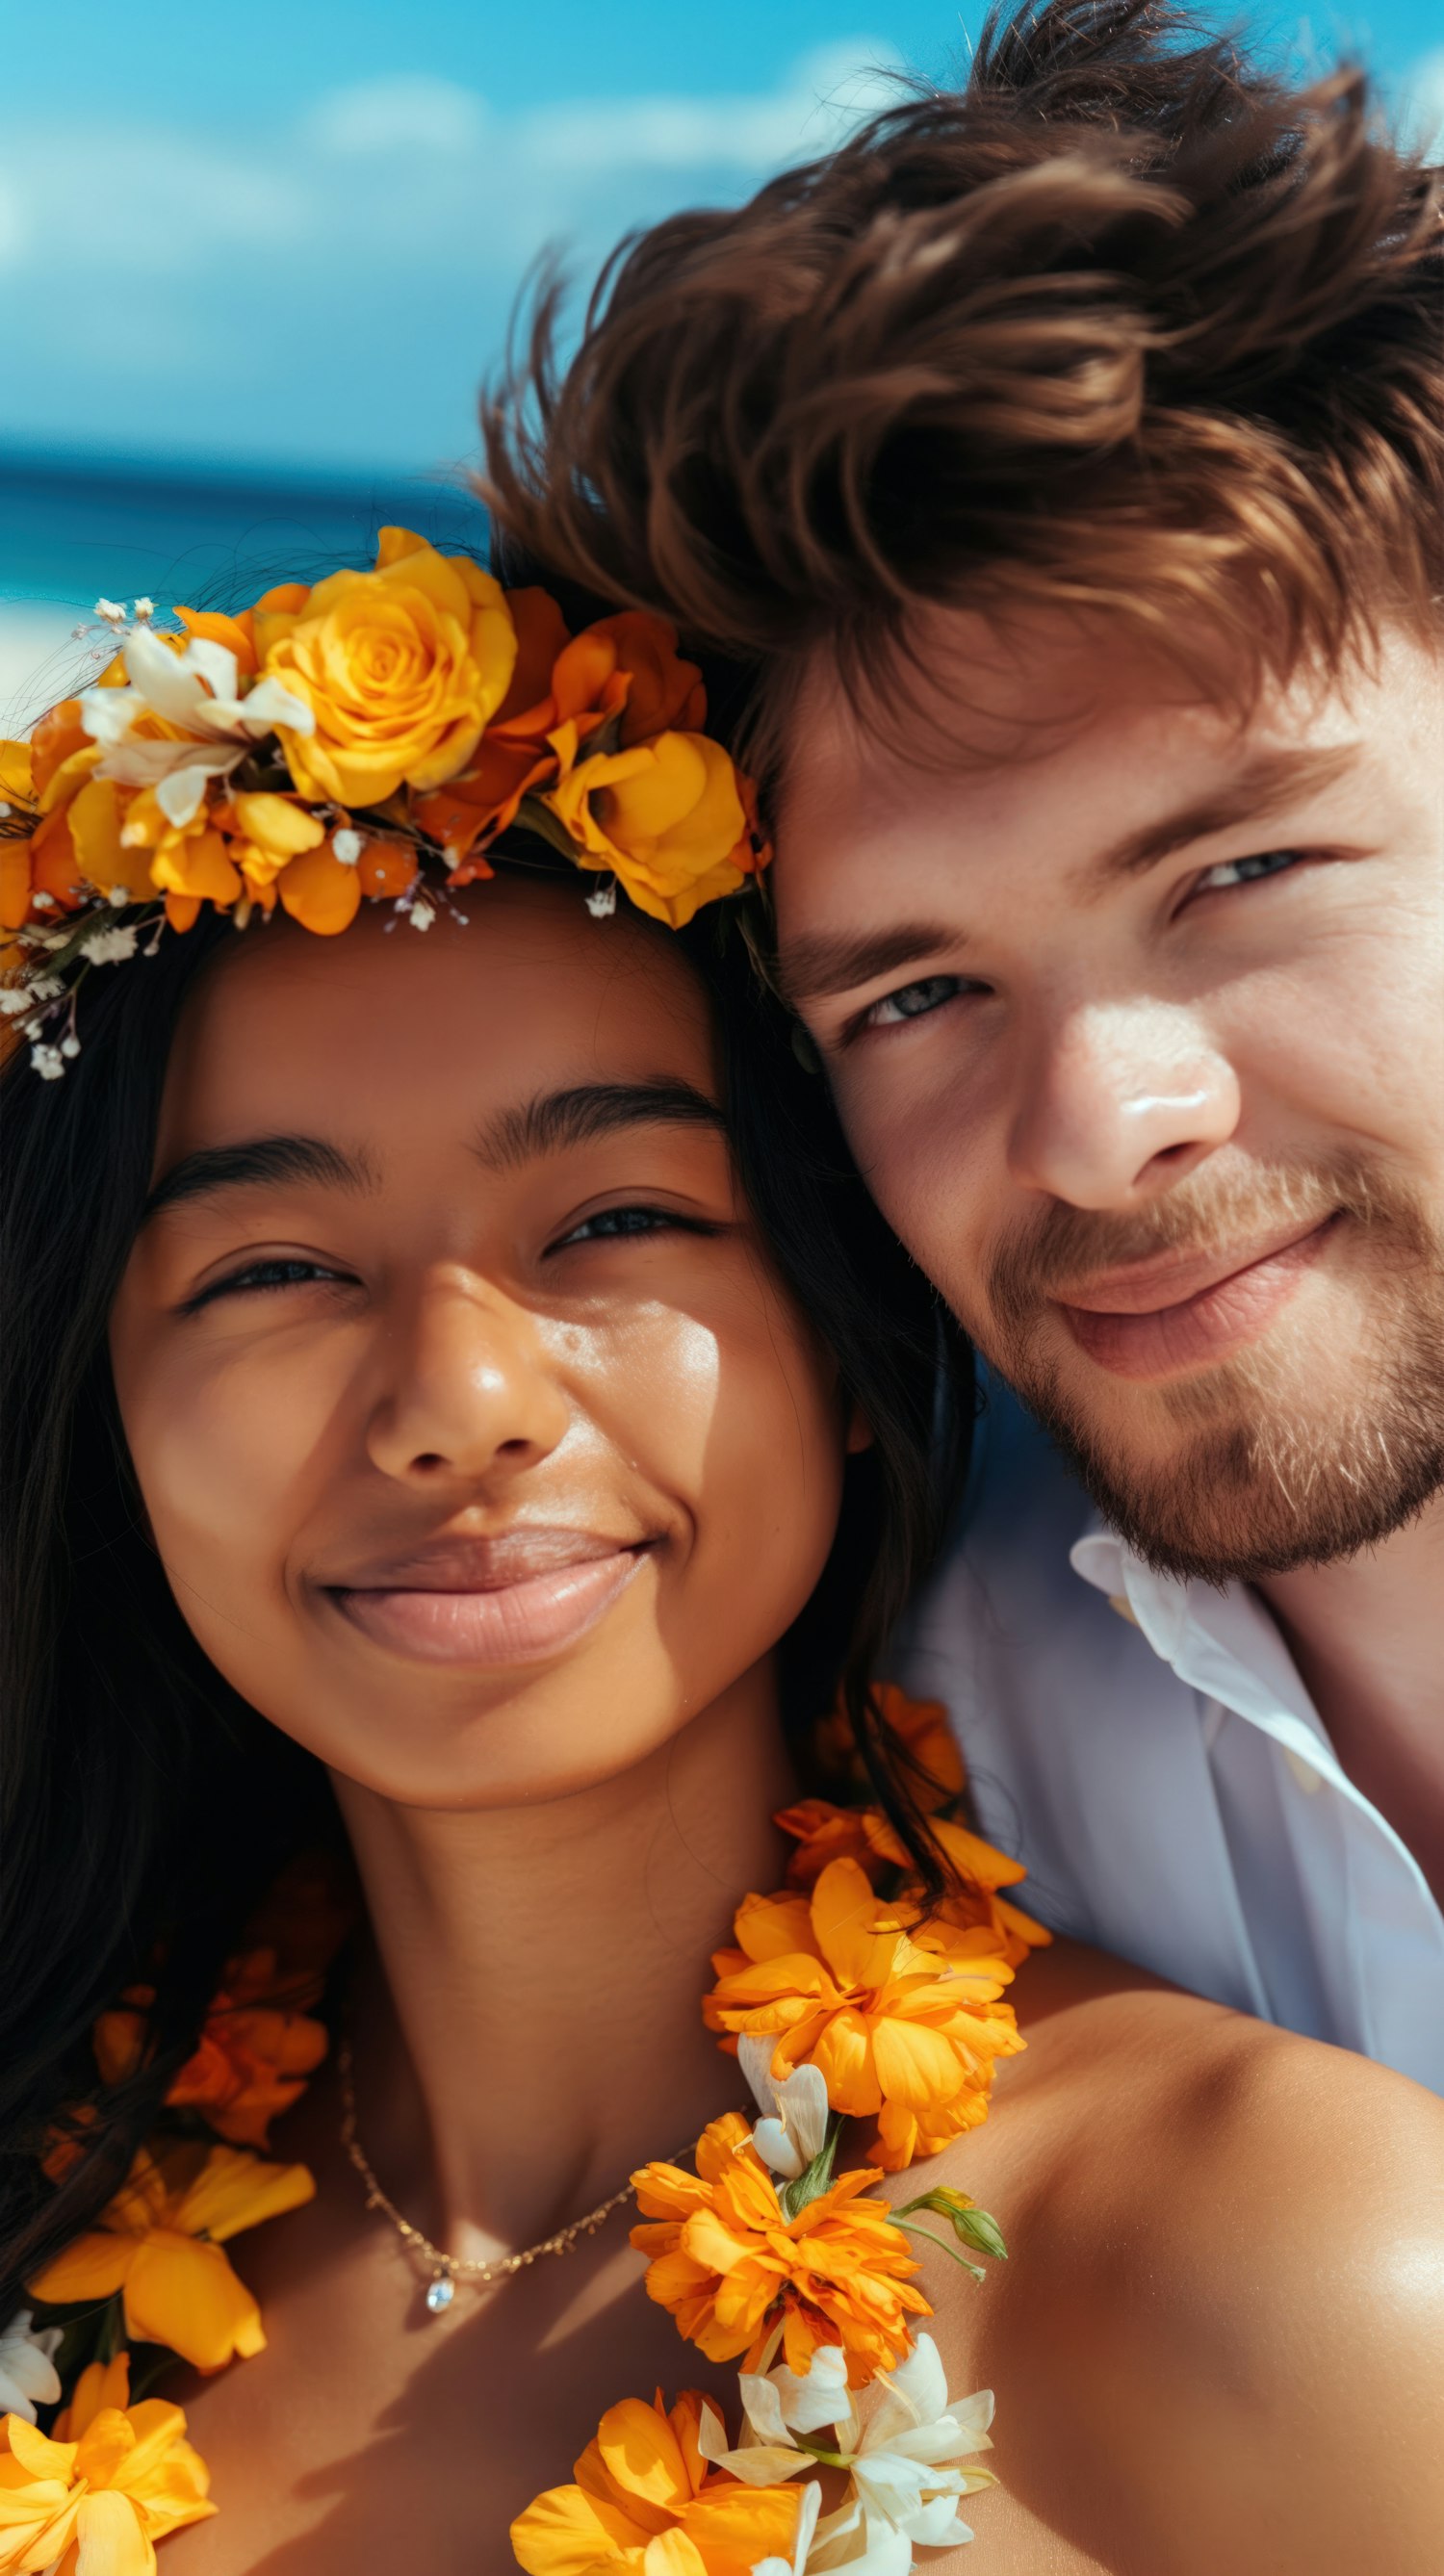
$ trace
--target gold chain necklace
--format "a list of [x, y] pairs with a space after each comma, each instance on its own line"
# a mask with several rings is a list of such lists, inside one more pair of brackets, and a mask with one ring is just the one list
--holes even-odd
[[[458, 2280], [483, 2289], [517, 2273], [545, 2255], [561, 2255], [573, 2249], [581, 2238], [594, 2235], [609, 2216], [634, 2194], [631, 2181], [584, 2215], [532, 2246], [486, 2261], [456, 2258], [435, 2245], [398, 2210], [382, 2186], [358, 2138], [353, 2055], [349, 2039], [342, 2038], [335, 2058], [342, 2109], [340, 2136], [343, 2149], [367, 2189], [366, 2207], [383, 2215], [431, 2276], [423, 2296], [429, 2314], [441, 2315], [452, 2305]], [[671, 2162], [691, 2153], [696, 2142], [691, 2140], [677, 2150]]]

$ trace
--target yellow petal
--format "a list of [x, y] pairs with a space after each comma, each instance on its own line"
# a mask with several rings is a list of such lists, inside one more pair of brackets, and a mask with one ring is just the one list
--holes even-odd
[[579, 2486], [567, 2485], [543, 2493], [511, 2524], [509, 2534], [517, 2563], [532, 2576], [593, 2576], [593, 2572], [639, 2562], [641, 2544], [647, 2536], [587, 2496]]
[[87, 882], [105, 894], [122, 887], [132, 900], [142, 901], [154, 896], [156, 889], [151, 877], [149, 851], [124, 843], [121, 837], [121, 806], [115, 787], [109, 780], [90, 779], [77, 793], [69, 811], [70, 831], [80, 872]]
[[107, 2299], [123, 2286], [136, 2252], [138, 2240], [134, 2236], [95, 2231], [77, 2238], [25, 2285], [39, 2299], [56, 2304]]
[[33, 796], [31, 754], [30, 743], [11, 740], [0, 740], [0, 799], [13, 804], [30, 805]]
[[692, 2491], [674, 2428], [654, 2406], [630, 2398], [609, 2409], [600, 2422], [597, 2438], [601, 2461], [630, 2508], [633, 2499], [649, 2508], [679, 2510]]
[[134, 2339], [159, 2343], [181, 2355], [203, 2373], [220, 2369], [237, 2354], [246, 2358], [265, 2347], [257, 2302], [237, 2277], [221, 2247], [169, 2230], [157, 2230], [136, 2249], [125, 2288], [125, 2328]]
[[78, 2550], [74, 2576], [152, 2576], [157, 2564], [152, 2543], [144, 2531], [140, 2508], [124, 2494], [113, 2490], [89, 2493], [81, 2502], [76, 2525]]
[[709, 2576], [708, 2566], [697, 2547], [684, 2531], [675, 2528], [649, 2540], [642, 2561], [644, 2576]]
[[288, 858], [318, 846], [326, 837], [326, 827], [316, 816], [283, 795], [260, 792], [240, 792], [232, 800], [242, 834], [275, 857]]
[[872, 1990], [884, 1982], [892, 1966], [897, 1944], [896, 1932], [876, 1933], [873, 1927], [884, 1910], [866, 1874], [855, 1860], [844, 1858], [832, 1862], [821, 1872], [811, 1897], [811, 1917], [815, 1940], [841, 1985]]
[[922, 2024], [884, 2016], [873, 2029], [873, 2054], [882, 2093], [920, 2114], [953, 2098], [962, 2087], [964, 2072], [957, 2051], [941, 2033]]
[[55, 2423], [55, 2439], [72, 2442], [78, 2441], [88, 2429], [97, 2414], [104, 2408], [125, 2410], [129, 2401], [129, 2354], [122, 2349], [107, 2365], [93, 2360], [79, 2375], [68, 2406]]

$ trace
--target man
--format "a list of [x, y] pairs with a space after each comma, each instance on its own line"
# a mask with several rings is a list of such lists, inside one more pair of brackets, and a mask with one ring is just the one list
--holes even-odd
[[497, 506], [541, 552], [608, 593], [669, 609], [692, 640], [750, 666], [749, 747], [776, 824], [777, 981], [804, 1023], [877, 1199], [984, 1353], [991, 1381], [968, 1512], [913, 1635], [909, 1678], [947, 1699], [964, 1741], [982, 1830], [1019, 1851], [1047, 1919], [1231, 2004], [1370, 2054], [1444, 2091], [1444, 613], [1444, 273], [1439, 195], [1425, 170], [1381, 137], [1357, 74], [1297, 94], [1141, 0], [1057, 1], [986, 39], [963, 94], [910, 98], [826, 162], [776, 182], [741, 212], [676, 218], [634, 249], [527, 452], [490, 419]]

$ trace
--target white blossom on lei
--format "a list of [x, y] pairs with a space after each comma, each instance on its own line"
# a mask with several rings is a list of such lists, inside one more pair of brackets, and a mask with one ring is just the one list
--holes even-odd
[[[226, 647], [205, 637], [191, 637], [181, 651], [143, 624], [129, 632], [122, 653], [129, 686], [91, 687], [80, 696], [81, 723], [102, 751], [96, 774], [128, 786], [154, 789], [162, 810], [173, 825], [181, 828], [198, 813], [209, 779], [229, 774], [256, 742], [283, 724], [304, 735], [314, 730], [314, 713], [276, 680], [264, 677], [242, 696], [236, 656]], [[172, 730], [156, 739], [135, 729], [149, 715]]]
[[61, 2328], [32, 2329], [32, 2311], [22, 2308], [0, 2333], [0, 2414], [13, 2413], [34, 2426], [36, 2403], [55, 2404], [63, 2393], [52, 2357], [61, 2340]]
[[958, 2499], [995, 2483], [990, 2471], [962, 2464], [991, 2445], [988, 2432], [994, 2410], [991, 2391], [950, 2401], [943, 2367], [932, 2338], [920, 2333], [906, 2361], [869, 2384], [866, 2414], [846, 2385], [846, 2358], [837, 2346], [819, 2346], [805, 2376], [780, 2366], [765, 2374], [740, 2374], [746, 2426], [740, 2447], [729, 2449], [716, 2418], [704, 2418], [699, 2438], [704, 2457], [748, 2485], [769, 2486], [823, 2465], [846, 2469], [850, 2491], [839, 2508], [817, 2521], [805, 2557], [806, 2576], [845, 2570], [845, 2576], [908, 2576], [914, 2543], [934, 2548], [970, 2541], [974, 2534], [958, 2513]]
[[825, 2080], [817, 2066], [800, 2066], [779, 2085], [769, 2071], [778, 2035], [742, 2034], [737, 2044], [740, 2068], [764, 2116], [754, 2126], [752, 2143], [772, 2172], [788, 2180], [797, 2179], [821, 2151], [825, 2141], [829, 2109]]

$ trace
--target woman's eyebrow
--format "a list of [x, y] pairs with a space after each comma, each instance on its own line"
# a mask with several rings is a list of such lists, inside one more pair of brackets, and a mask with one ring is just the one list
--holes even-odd
[[147, 1200], [141, 1218], [142, 1226], [164, 1208], [236, 1188], [310, 1182], [351, 1192], [368, 1192], [376, 1186], [374, 1173], [363, 1154], [349, 1154], [322, 1140], [300, 1136], [268, 1136], [228, 1146], [202, 1149], [182, 1158], [156, 1183]]
[[726, 1121], [718, 1104], [690, 1083], [666, 1076], [634, 1083], [580, 1085], [540, 1094], [487, 1120], [472, 1148], [484, 1166], [496, 1170], [511, 1169], [532, 1159], [578, 1146], [625, 1128], [646, 1125], [699, 1126], [726, 1137]]

